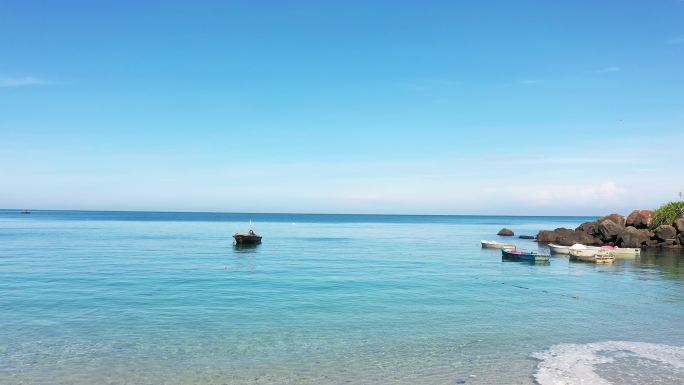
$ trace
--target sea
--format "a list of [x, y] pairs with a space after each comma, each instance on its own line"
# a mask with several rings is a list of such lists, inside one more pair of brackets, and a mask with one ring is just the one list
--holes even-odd
[[[172, 385], [269, 384], [476, 384], [605, 385], [684, 384], [684, 254], [678, 251], [645, 251], [638, 257], [619, 258], [612, 266], [571, 261], [565, 256], [552, 256], [549, 264], [503, 261], [499, 250], [481, 249], [481, 239], [504, 240], [495, 234], [504, 226], [514, 230], [516, 237], [506, 239], [526, 249], [548, 251], [533, 241], [518, 239], [516, 235], [535, 235], [538, 230], [577, 226], [592, 217], [340, 215], [55, 211], [34, 211], [0, 210], [0, 385], [165, 384]], [[251, 220], [264, 242], [256, 247], [234, 247], [232, 233], [247, 230]]]

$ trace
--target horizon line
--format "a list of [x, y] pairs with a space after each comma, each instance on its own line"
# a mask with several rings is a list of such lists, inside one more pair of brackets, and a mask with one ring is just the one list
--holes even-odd
[[175, 211], [153, 210], [104, 210], [82, 209], [28, 209], [6, 208], [0, 208], [0, 211], [20, 211], [27, 210], [31, 212], [92, 212], [115, 213], [157, 213], [180, 214], [228, 214], [251, 215], [335, 215], [358, 216], [362, 215], [369, 216], [465, 216], [492, 217], [601, 217], [601, 215], [553, 215], [549, 214], [539, 215], [511, 214], [408, 214], [394, 213], [390, 214], [374, 213], [326, 213], [304, 212], [241, 212], [219, 211]]

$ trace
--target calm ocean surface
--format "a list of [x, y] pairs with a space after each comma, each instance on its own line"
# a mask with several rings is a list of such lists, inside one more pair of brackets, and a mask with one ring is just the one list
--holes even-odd
[[[0, 210], [0, 384], [535, 384], [684, 384], [684, 256], [679, 252], [648, 252], [637, 258], [624, 258], [609, 266], [570, 262], [566, 257], [553, 257], [549, 266], [501, 261], [500, 251], [480, 249], [479, 239], [498, 239], [494, 234], [505, 225], [519, 234], [535, 234], [540, 228], [575, 227], [590, 217], [409, 216], [102, 212], [35, 211], [29, 215]], [[234, 249], [231, 234], [246, 229], [251, 219], [264, 237], [264, 244], [252, 249]], [[515, 244], [537, 250], [536, 243], [515, 238]]]

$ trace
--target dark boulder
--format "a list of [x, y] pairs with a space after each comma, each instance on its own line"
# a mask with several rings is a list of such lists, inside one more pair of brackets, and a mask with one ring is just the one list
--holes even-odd
[[571, 246], [577, 243], [587, 245], [601, 245], [602, 241], [584, 232], [580, 231], [573, 231], [575, 232], [565, 234], [559, 237], [558, 242], [560, 245], [567, 246]]
[[574, 230], [579, 231], [581, 231], [591, 235], [594, 236], [598, 235], [598, 223], [596, 222], [584, 222]]
[[658, 240], [663, 241], [676, 238], [677, 234], [677, 233], [676, 229], [672, 226], [668, 225], [660, 225], [662, 226], [658, 226], [655, 230], [655, 236]]
[[624, 227], [625, 225], [625, 217], [621, 215], [617, 214], [614, 213], [600, 218], [597, 222], [600, 223], [605, 220], [609, 220], [612, 221], [617, 224]]
[[512, 230], [506, 228], [502, 228], [497, 234], [497, 235], [502, 236], [513, 236], [514, 234]]
[[558, 228], [552, 231], [550, 230], [544, 230], [540, 231], [537, 235], [537, 241], [543, 243], [557, 243], [562, 236], [566, 235], [570, 235], [574, 234], [574, 230], [565, 228]]
[[624, 228], [624, 226], [617, 223], [609, 219], [605, 219], [600, 221], [598, 225], [598, 230], [599, 238], [605, 242], [613, 242], [617, 240], [617, 236], [621, 233]]
[[629, 214], [629, 215], [626, 219], [626, 226], [632, 226], [638, 229], [644, 229], [649, 227], [655, 212], [651, 210], [636, 210]]
[[645, 245], [651, 246], [649, 234], [646, 230], [638, 229], [632, 226], [628, 226], [621, 231], [617, 238], [616, 244], [621, 247], [639, 248]]
[[532, 240], [537, 238], [535, 236], [527, 235], [521, 235], [520, 234], [519, 239], [527, 239]]
[[678, 239], [679, 244], [684, 245], [684, 233], [681, 233], [679, 234], [677, 239]]
[[684, 219], [680, 218], [674, 221], [673, 226], [679, 233], [684, 233]]

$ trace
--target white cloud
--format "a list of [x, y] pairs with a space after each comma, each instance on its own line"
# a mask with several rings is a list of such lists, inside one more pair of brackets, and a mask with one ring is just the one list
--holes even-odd
[[24, 76], [22, 77], [0, 77], [0, 88], [18, 87], [25, 86], [37, 85], [50, 84], [45, 80], [30, 76]]
[[613, 66], [609, 67], [603, 68], [597, 71], [599, 73], [612, 73], [621, 71], [621, 67], [616, 66]]
[[530, 186], [524, 188], [520, 188], [514, 191], [515, 196], [519, 200], [529, 204], [549, 205], [558, 206], [584, 206], [597, 201], [613, 201], [619, 198], [626, 191], [614, 182], [609, 181], [598, 184], [592, 184], [591, 180], [587, 179], [584, 183], [580, 182], [565, 184]]

